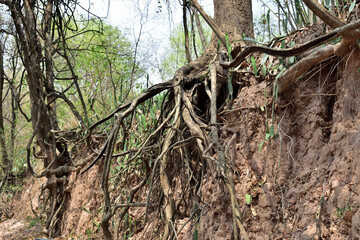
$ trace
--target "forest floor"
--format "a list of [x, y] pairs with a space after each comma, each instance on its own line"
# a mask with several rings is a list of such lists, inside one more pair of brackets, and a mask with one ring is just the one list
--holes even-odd
[[37, 205], [35, 199], [36, 193], [39, 193], [40, 187], [42, 182], [37, 180], [37, 181], [32, 180], [32, 179], [28, 177], [19, 183], [17, 183], [20, 190], [17, 190], [11, 202], [8, 206], [2, 206], [2, 210], [6, 209], [8, 213], [6, 217], [3, 213], [0, 222], [0, 240], [11, 239], [21, 240], [39, 238], [47, 236], [43, 231], [43, 222], [33, 214], [31, 209], [30, 198], [33, 198], [33, 202]]
[[8, 220], [7, 220], [0, 223], [0, 239], [16, 239], [21, 240], [38, 238], [47, 236], [41, 231], [43, 227], [41, 223], [32, 222], [26, 221], [28, 220], [22, 219], [13, 218]]

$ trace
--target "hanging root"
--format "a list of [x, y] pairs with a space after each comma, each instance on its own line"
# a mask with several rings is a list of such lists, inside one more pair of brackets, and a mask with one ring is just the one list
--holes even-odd
[[[165, 153], [162, 158], [160, 168], [160, 181], [162, 189], [164, 194], [165, 216], [165, 222], [166, 224], [162, 239], [168, 239], [170, 232], [172, 228], [171, 224], [173, 219], [175, 208], [174, 194], [173, 193], [167, 172], [169, 163], [170, 153]], [[176, 106], [177, 106], [175, 114], [175, 119], [172, 125], [172, 127], [167, 134], [164, 141], [163, 148], [162, 152], [168, 152], [172, 140], [177, 133], [176, 129], [179, 129], [180, 125], [180, 117], [179, 119], [181, 105], [177, 102], [176, 102]], [[175, 91], [175, 95], [179, 94], [178, 93], [180, 88], [176, 86]], [[180, 100], [178, 97], [176, 101]]]
[[[120, 222], [131, 207], [141, 206], [132, 203], [133, 193], [130, 201], [126, 204], [114, 205], [108, 189], [111, 161], [121, 125], [125, 136], [132, 123], [132, 119], [125, 122], [125, 118], [133, 113], [138, 105], [165, 90], [169, 90], [169, 95], [164, 101], [158, 124], [154, 131], [148, 135], [142, 145], [137, 149], [120, 153], [115, 156], [131, 154], [131, 161], [141, 155], [143, 163], [147, 166], [146, 175], [136, 191], [144, 185], [148, 176], [150, 176], [150, 181], [144, 217], [146, 223], [150, 205], [162, 204], [163, 219], [165, 227], [161, 239], [172, 239], [181, 233], [181, 229], [196, 215], [196, 222], [201, 216], [198, 211], [201, 201], [201, 189], [204, 177], [208, 171], [214, 180], [219, 179], [223, 181], [230, 196], [233, 215], [234, 238], [250, 239], [241, 218], [239, 204], [236, 196], [233, 166], [225, 153], [225, 148], [220, 141], [217, 117], [218, 108], [217, 103], [226, 98], [218, 88], [223, 82], [217, 81], [217, 71], [219, 67], [214, 49], [210, 48], [199, 58], [186, 65], [177, 71], [173, 79], [150, 88], [130, 102], [121, 106], [115, 111], [89, 128], [89, 139], [91, 139], [91, 133], [99, 125], [115, 116], [115, 121], [109, 137], [96, 158], [83, 172], [84, 173], [96, 163], [101, 157], [105, 156], [102, 184], [105, 207], [101, 225], [106, 239], [112, 239], [112, 234], [110, 230], [110, 220], [118, 208], [122, 208], [115, 229], [115, 234], [118, 238]], [[311, 42], [297, 49], [283, 50], [280, 54], [297, 54], [316, 46], [335, 37], [345, 36], [338, 45], [330, 45], [315, 51], [294, 65], [278, 79], [279, 94], [285, 92], [293, 80], [314, 65], [333, 54], [340, 55], [355, 43], [347, 34], [351, 30], [356, 29], [360, 26], [360, 20], [353, 23], [336, 29], [332, 32]], [[172, 188], [176, 173], [171, 168], [178, 164], [183, 165], [184, 175], [188, 172], [188, 181], [182, 186], [186, 186], [179, 202]], [[237, 64], [240, 58], [244, 58], [253, 51], [265, 52], [263, 47], [250, 47], [232, 62], [220, 64], [225, 69]], [[154, 186], [161, 187], [163, 199], [161, 203], [156, 203], [152, 198]], [[181, 215], [192, 216], [181, 228], [176, 225], [176, 218]], [[265, 49], [266, 53], [270, 54], [275, 51], [275, 56], [280, 52], [272, 49]], [[150, 152], [148, 162], [144, 163], [143, 156]], [[180, 203], [185, 204], [185, 211], [180, 212]], [[155, 144], [162, 147], [155, 151], [151, 150]], [[187, 211], [189, 202], [193, 204], [191, 211]], [[359, 37], [359, 31], [357, 30], [355, 35]], [[123, 137], [121, 145], [126, 143]], [[236, 135], [230, 140], [234, 141]], [[185, 142], [190, 144], [185, 147]], [[210, 70], [210, 82], [208, 78]], [[184, 162], [181, 158], [186, 158]], [[55, 210], [53, 215], [57, 215]]]

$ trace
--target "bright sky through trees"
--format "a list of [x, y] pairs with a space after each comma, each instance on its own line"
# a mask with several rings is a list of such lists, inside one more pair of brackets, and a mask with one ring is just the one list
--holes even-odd
[[[152, 58], [148, 63], [153, 72], [150, 82], [154, 84], [161, 81], [156, 69], [160, 64], [160, 60], [164, 55], [169, 44], [170, 33], [173, 28], [182, 21], [182, 10], [178, 1], [169, 1], [167, 6], [165, 1], [151, 0], [81, 0], [80, 3], [83, 9], [89, 10], [94, 15], [89, 17], [98, 17], [114, 26], [118, 26], [121, 31], [127, 35], [129, 39], [135, 42], [140, 37], [139, 51], [145, 55], [147, 59]], [[213, 1], [203, 0], [200, 3], [209, 15], [213, 15]], [[261, 3], [257, 0], [253, 0], [253, 8], [254, 16], [260, 15]], [[86, 15], [85, 10], [79, 10], [80, 14]]]

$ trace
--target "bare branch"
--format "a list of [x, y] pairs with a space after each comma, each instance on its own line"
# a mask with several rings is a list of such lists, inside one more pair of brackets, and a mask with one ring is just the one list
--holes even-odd
[[303, 1], [318, 17], [331, 27], [334, 28], [340, 27], [344, 25], [346, 24], [340, 19], [323, 7], [323, 5], [319, 4], [318, 1], [310, 0], [303, 0]]
[[193, 7], [197, 9], [197, 10], [202, 16], [209, 25], [220, 40], [226, 49], [227, 46], [225, 38], [225, 34], [220, 30], [214, 20], [209, 16], [206, 13], [196, 0], [192, 0], [191, 3]]
[[201, 40], [203, 51], [205, 51], [206, 47], [206, 42], [205, 37], [201, 24], [200, 20], [195, 8], [193, 7], [190, 8], [192, 9], [194, 16], [195, 14], [195, 20], [198, 32]]

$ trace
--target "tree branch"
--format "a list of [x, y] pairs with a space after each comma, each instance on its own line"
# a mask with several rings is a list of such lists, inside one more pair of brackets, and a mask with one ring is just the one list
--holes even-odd
[[197, 9], [197, 10], [202, 16], [209, 25], [220, 40], [226, 49], [227, 46], [225, 38], [225, 34], [220, 30], [214, 20], [209, 16], [206, 13], [202, 8], [197, 1], [198, 0], [192, 0], [191, 3], [193, 7]]
[[322, 20], [331, 27], [333, 28], [337, 28], [345, 25], [345, 23], [340, 19], [330, 12], [324, 7], [316, 1], [312, 0], [303, 0], [303, 1], [309, 8], [311, 10]]

